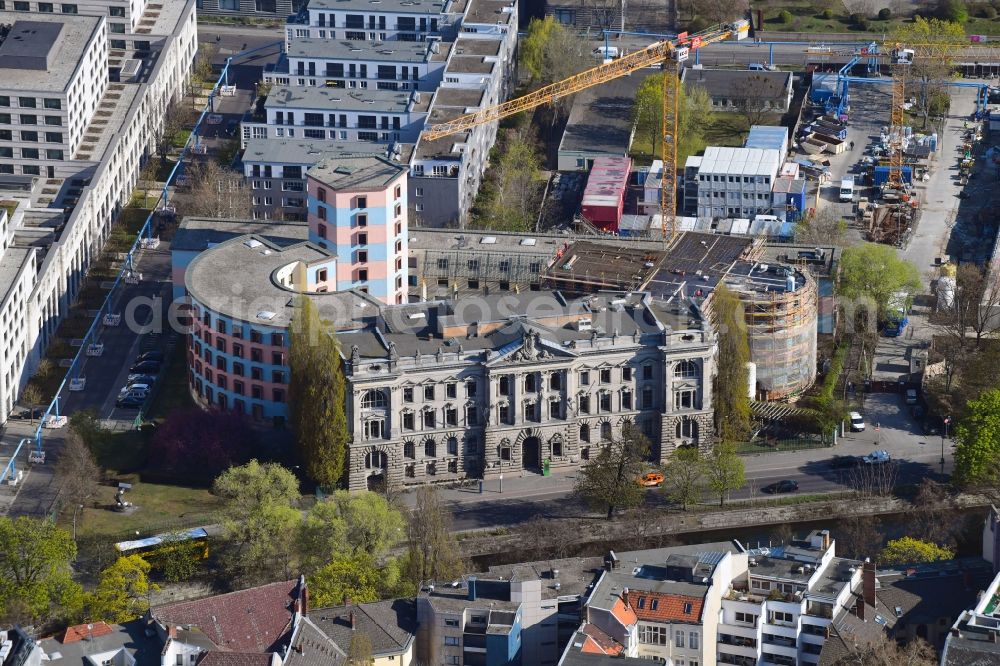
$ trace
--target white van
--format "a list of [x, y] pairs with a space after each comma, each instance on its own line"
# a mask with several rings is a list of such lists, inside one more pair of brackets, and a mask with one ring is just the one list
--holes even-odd
[[592, 52], [595, 58], [604, 61], [611, 60], [620, 57], [620, 51], [618, 47], [610, 46], [601, 46], [596, 48]]
[[854, 195], [854, 178], [844, 178], [841, 183], [840, 187], [839, 196], [840, 201], [845, 202], [853, 201]]

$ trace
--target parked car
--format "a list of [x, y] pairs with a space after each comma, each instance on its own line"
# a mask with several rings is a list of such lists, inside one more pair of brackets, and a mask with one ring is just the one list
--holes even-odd
[[797, 481], [785, 479], [765, 486], [761, 489], [763, 493], [771, 494], [775, 494], [793, 492], [798, 490], [798, 485]]
[[44, 414], [44, 410], [40, 408], [26, 408], [12, 414], [12, 418], [25, 420], [32, 419], [38, 419]]
[[905, 396], [905, 405], [916, 405], [918, 401], [918, 394], [916, 389], [906, 389]]
[[865, 421], [861, 414], [853, 410], [849, 415], [851, 431], [856, 432], [861, 432], [865, 430]]
[[150, 388], [150, 384], [140, 383], [131, 383], [133, 384], [128, 384], [121, 389], [119, 393], [119, 398], [131, 392], [143, 393], [144, 395], [148, 395]]
[[130, 368], [130, 373], [137, 373], [157, 375], [160, 371], [160, 363], [155, 361], [142, 361], [137, 363]]
[[160, 351], [155, 350], [153, 351], [148, 351], [141, 354], [136, 358], [135, 363], [140, 363], [150, 361], [158, 363], [162, 363], [164, 360], [164, 354]]
[[890, 462], [891, 456], [887, 450], [876, 450], [862, 458], [863, 463], [871, 465], [883, 464]]
[[638, 482], [641, 485], [645, 487], [658, 487], [664, 482], [664, 474], [657, 472], [648, 472], [639, 477]]
[[143, 405], [148, 395], [148, 393], [137, 391], [127, 391], [124, 395], [120, 395], [116, 401], [116, 407], [138, 407]]
[[128, 375], [126, 385], [137, 384], [147, 384], [151, 385], [155, 382], [156, 378], [154, 375], [139, 373], [133, 373]]

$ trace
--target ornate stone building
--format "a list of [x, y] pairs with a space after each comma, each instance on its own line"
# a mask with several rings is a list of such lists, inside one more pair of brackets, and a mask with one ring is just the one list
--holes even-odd
[[686, 311], [681, 318], [643, 294], [604, 293], [569, 301], [557, 293], [529, 292], [382, 308], [372, 327], [340, 334], [351, 392], [348, 400], [353, 438], [350, 450], [350, 488], [360, 489], [377, 479], [403, 485], [463, 478], [494, 478], [502, 474], [517, 475], [578, 466], [594, 456], [602, 442], [620, 437], [625, 423], [634, 423], [651, 442], [651, 459], [661, 461], [678, 446], [709, 442], [711, 434], [711, 379], [715, 340], [703, 323]]

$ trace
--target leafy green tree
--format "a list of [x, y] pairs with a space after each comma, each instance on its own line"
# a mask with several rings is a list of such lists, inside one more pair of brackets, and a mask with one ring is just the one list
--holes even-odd
[[329, 324], [320, 320], [315, 304], [304, 295], [296, 298], [296, 312], [292, 319], [289, 340], [289, 362], [290, 372], [289, 395], [292, 425], [296, 433], [299, 453], [309, 477], [321, 486], [332, 487], [340, 481], [344, 472], [349, 436], [345, 411], [345, 384], [338, 340]]
[[744, 307], [737, 294], [721, 283], [713, 293], [711, 306], [712, 320], [718, 336], [717, 366], [713, 389], [713, 400], [716, 434], [719, 439], [726, 442], [744, 441], [749, 434], [751, 417], [747, 368], [750, 358]]
[[879, 557], [879, 563], [885, 565], [918, 564], [950, 559], [954, 557], [954, 551], [931, 542], [922, 541], [908, 536], [905, 536], [888, 542]]
[[379, 559], [403, 539], [406, 522], [401, 512], [389, 503], [382, 495], [372, 492], [353, 493], [346, 491], [337, 491], [332, 498], [347, 526], [347, 542], [355, 552], [365, 552]]
[[611, 520], [617, 510], [639, 507], [645, 499], [645, 488], [638, 483], [639, 478], [648, 466], [646, 459], [649, 453], [649, 442], [633, 424], [627, 424], [623, 427], [621, 439], [603, 443], [597, 456], [579, 471], [574, 492], [590, 506], [606, 510], [606, 519]]
[[116, 562], [102, 572], [97, 587], [88, 599], [88, 615], [90, 619], [114, 623], [123, 623], [137, 618], [148, 610], [150, 594], [159, 590], [158, 586], [149, 582], [148, 577], [151, 566], [139, 554], [119, 558]]
[[370, 666], [374, 663], [372, 642], [367, 633], [358, 631], [352, 634], [347, 656], [347, 666]]
[[961, 22], [916, 16], [912, 22], [904, 22], [897, 25], [891, 35], [890, 42], [913, 46], [917, 55], [912, 64], [906, 65], [907, 95], [915, 95], [916, 103], [912, 110], [922, 117], [925, 129], [933, 112], [940, 109], [941, 95], [948, 95], [946, 84], [953, 74], [954, 63], [951, 46], [963, 45], [968, 42], [962, 22], [969, 17], [962, 0], [944, 0], [944, 4], [953, 3], [960, 5], [965, 17]]
[[366, 554], [360, 553], [355, 555], [339, 553], [333, 556], [329, 563], [317, 570], [309, 579], [309, 592], [317, 607], [344, 605], [347, 599], [357, 603], [371, 602], [379, 599], [380, 572], [375, 560]]
[[347, 540], [348, 526], [336, 503], [328, 499], [317, 502], [309, 511], [299, 526], [296, 545], [301, 561], [301, 569], [308, 576], [326, 564], [336, 554], [344, 554], [350, 551]]
[[424, 581], [451, 580], [462, 573], [463, 565], [457, 542], [452, 532], [452, 516], [450, 511], [442, 502], [437, 492], [433, 487], [423, 486], [417, 490], [414, 507], [410, 513], [407, 530], [408, 546], [404, 567], [406, 580], [413, 586], [420, 586]]
[[69, 532], [56, 526], [53, 520], [40, 520], [27, 517], [0, 517], [0, 621], [33, 622], [61, 617], [73, 618], [82, 606], [82, 589], [72, 580], [71, 563], [76, 557], [76, 546]]
[[912, 294], [921, 288], [920, 274], [915, 266], [910, 262], [900, 258], [893, 247], [887, 245], [872, 243], [863, 243], [844, 249], [841, 259], [841, 271], [839, 283], [840, 296], [859, 301], [870, 299], [877, 308], [879, 318], [883, 318], [886, 314], [889, 302], [893, 294], [900, 291], [905, 291]]
[[742, 487], [745, 482], [745, 467], [741, 458], [737, 455], [735, 445], [730, 442], [722, 441], [717, 444], [705, 459], [705, 468], [709, 489], [720, 498], [720, 506], [724, 504], [729, 493]]
[[954, 475], [957, 482], [964, 485], [993, 487], [1000, 488], [1000, 389], [993, 389], [984, 392], [979, 398], [968, 403], [966, 407], [966, 414], [958, 424], [956, 430], [955, 470]]
[[[679, 158], [700, 152], [704, 147], [704, 136], [714, 119], [711, 101], [706, 89], [700, 86], [678, 86], [678, 135], [675, 139], [678, 145], [678, 154]], [[663, 88], [664, 76], [662, 72], [648, 76], [639, 86], [633, 107], [633, 118], [636, 134], [650, 139], [652, 157], [662, 157], [662, 138]]]
[[528, 74], [534, 87], [548, 85], [562, 80], [588, 67], [598, 65], [596, 61], [590, 59], [590, 54], [584, 51], [590, 48], [584, 40], [579, 39], [551, 16], [543, 19], [532, 19], [528, 27], [527, 33], [519, 44], [520, 64]]
[[183, 582], [191, 579], [200, 568], [203, 546], [195, 542], [189, 541], [183, 541], [171, 542], [169, 535], [166, 540], [168, 545], [162, 548], [150, 562], [154, 569], [160, 572], [165, 580], [172, 583]]
[[509, 231], [529, 231], [535, 227], [540, 197], [541, 163], [534, 136], [529, 123], [522, 123], [517, 127], [502, 130], [498, 141], [491, 154], [491, 168], [488, 175], [488, 185], [477, 200], [475, 227]]
[[225, 499], [221, 517], [225, 537], [232, 551], [223, 559], [231, 575], [245, 582], [256, 582], [294, 573], [295, 563], [289, 556], [287, 541], [290, 535], [296, 534], [302, 516], [296, 506], [300, 498], [297, 479], [290, 471], [275, 463], [261, 463], [253, 460], [243, 466], [231, 468], [220, 475], [214, 483], [213, 492]]
[[683, 510], [687, 511], [689, 505], [700, 503], [703, 494], [705, 483], [705, 465], [700, 452], [696, 446], [677, 448], [669, 458], [663, 469], [665, 478], [664, 491], [671, 501], [682, 506]]
[[964, 0], [940, 0], [938, 4], [938, 13], [941, 19], [945, 21], [960, 24], [964, 23], [968, 20], [969, 16], [968, 8]]

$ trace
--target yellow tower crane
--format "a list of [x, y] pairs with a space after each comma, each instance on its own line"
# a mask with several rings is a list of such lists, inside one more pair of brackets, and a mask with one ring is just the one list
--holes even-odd
[[661, 209], [664, 241], [672, 241], [677, 233], [676, 208], [677, 141], [679, 109], [679, 65], [687, 59], [690, 52], [710, 44], [728, 39], [744, 39], [748, 34], [749, 25], [745, 20], [714, 27], [692, 35], [681, 33], [673, 40], [662, 41], [539, 89], [524, 96], [460, 116], [450, 121], [432, 126], [422, 134], [425, 140], [435, 140], [532, 109], [594, 86], [619, 78], [648, 67], [662, 65], [664, 75], [663, 93], [662, 140], [663, 174], [661, 181]]

